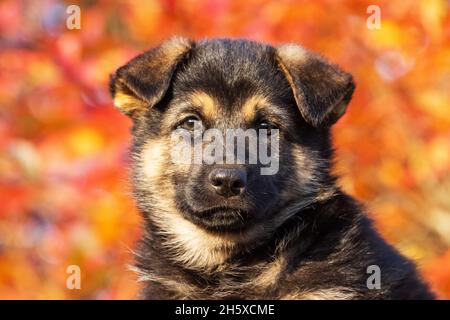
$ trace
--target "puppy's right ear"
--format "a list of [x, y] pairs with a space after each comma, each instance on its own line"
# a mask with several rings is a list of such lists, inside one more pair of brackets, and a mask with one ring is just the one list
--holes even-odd
[[122, 113], [132, 117], [142, 112], [158, 103], [162, 98], [170, 85], [174, 72], [179, 64], [186, 56], [193, 46], [193, 41], [183, 38], [175, 37], [168, 40], [159, 46], [144, 53], [136, 57], [120, 68], [110, 77], [110, 91], [113, 98], [114, 104]]

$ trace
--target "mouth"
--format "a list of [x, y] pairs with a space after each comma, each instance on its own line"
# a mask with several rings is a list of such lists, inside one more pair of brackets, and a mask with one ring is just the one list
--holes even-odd
[[220, 232], [230, 232], [242, 230], [247, 226], [250, 216], [248, 211], [238, 208], [219, 206], [201, 210], [195, 210], [190, 207], [187, 210], [187, 218], [196, 224], [211, 231]]

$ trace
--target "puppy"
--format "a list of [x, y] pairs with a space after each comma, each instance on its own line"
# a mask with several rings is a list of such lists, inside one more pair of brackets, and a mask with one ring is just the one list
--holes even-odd
[[[379, 237], [358, 203], [339, 188], [331, 171], [333, 154], [329, 129], [345, 112], [355, 87], [352, 76], [313, 53], [293, 44], [275, 47], [250, 41], [221, 39], [197, 41], [174, 37], [161, 45], [134, 58], [111, 77], [110, 88], [115, 106], [133, 120], [132, 169], [134, 196], [144, 221], [144, 234], [137, 251], [135, 268], [143, 285], [141, 297], [145, 299], [432, 299], [433, 295], [417, 275], [414, 264], [403, 257]], [[220, 154], [223, 142], [215, 150], [214, 161], [192, 161], [195, 154], [202, 153], [215, 139], [205, 138], [206, 132], [224, 133], [230, 131], [265, 133], [265, 135], [244, 135], [245, 154], [253, 155], [250, 145], [264, 141], [273, 170], [261, 161], [225, 161], [226, 156], [238, 154], [234, 147]], [[182, 144], [190, 161], [177, 161], [173, 153]], [[183, 143], [174, 138], [175, 132], [192, 133]]]

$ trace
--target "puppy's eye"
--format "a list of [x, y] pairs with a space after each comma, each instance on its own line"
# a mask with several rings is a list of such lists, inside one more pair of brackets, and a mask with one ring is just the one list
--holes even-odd
[[182, 128], [187, 130], [191, 130], [191, 131], [197, 128], [200, 128], [201, 126], [201, 121], [198, 117], [194, 116], [189, 116], [181, 122], [178, 126], [178, 128]]
[[270, 130], [273, 129], [278, 129], [278, 126], [270, 122], [263, 120], [258, 125], [258, 129], [264, 129], [268, 130], [268, 134], [270, 134]]

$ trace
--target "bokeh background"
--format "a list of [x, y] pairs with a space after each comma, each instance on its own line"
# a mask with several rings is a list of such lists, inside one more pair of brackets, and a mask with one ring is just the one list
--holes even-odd
[[[0, 0], [0, 299], [119, 299], [134, 298], [138, 288], [133, 273], [126, 268], [132, 261], [131, 249], [139, 236], [140, 218], [130, 197], [127, 166], [130, 121], [113, 109], [107, 90], [109, 74], [136, 54], [157, 44], [173, 34], [195, 38], [214, 37], [248, 38], [273, 43], [296, 42], [321, 53], [353, 74], [357, 83], [356, 93], [347, 113], [334, 128], [337, 153], [336, 171], [344, 177], [339, 181], [347, 192], [364, 202], [382, 235], [403, 253], [417, 262], [423, 276], [440, 298], [450, 299], [450, 2], [442, 0], [354, 1], [310, 1], [214, 0], [106, 1]], [[66, 7], [75, 3], [81, 7], [81, 30], [66, 29]], [[67, 290], [66, 285], [66, 267], [79, 264], [81, 271], [81, 290]], [[372, 30], [366, 27], [367, 8], [372, 3], [381, 8], [381, 30]]]

